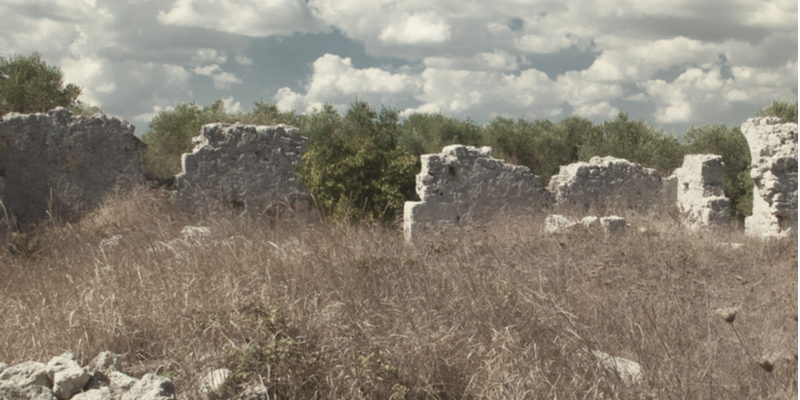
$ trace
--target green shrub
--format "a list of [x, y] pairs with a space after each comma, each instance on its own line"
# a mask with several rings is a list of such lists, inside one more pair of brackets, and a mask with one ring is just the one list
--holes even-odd
[[587, 161], [595, 156], [612, 156], [641, 164], [646, 167], [655, 168], [664, 173], [669, 172], [682, 165], [684, 152], [676, 138], [656, 130], [640, 119], [630, 120], [626, 113], [619, 113], [615, 119], [610, 121], [604, 121], [600, 127], [600, 132], [590, 137], [581, 147], [579, 151], [580, 160]]
[[413, 198], [415, 182], [414, 177], [420, 166], [417, 157], [400, 147], [397, 140], [400, 135], [399, 116], [397, 110], [384, 108], [378, 113], [372, 110], [368, 103], [358, 100], [351, 105], [344, 118], [330, 105], [310, 116], [305, 131], [308, 138], [308, 152], [304, 156], [302, 164], [296, 169], [298, 177], [314, 198], [318, 207], [335, 218], [392, 220], [396, 212], [401, 209], [405, 201]]
[[782, 118], [784, 122], [789, 122], [798, 123], [798, 102], [796, 99], [793, 104], [786, 100], [774, 100], [771, 105], [763, 109], [759, 109], [756, 114], [757, 117], [774, 116]]
[[29, 56], [16, 55], [7, 59], [0, 56], [0, 115], [10, 112], [28, 113], [45, 112], [60, 106], [65, 107], [75, 106], [82, 89], [74, 84], [63, 85], [63, 76], [59, 68], [48, 66], [41, 58], [37, 51]]

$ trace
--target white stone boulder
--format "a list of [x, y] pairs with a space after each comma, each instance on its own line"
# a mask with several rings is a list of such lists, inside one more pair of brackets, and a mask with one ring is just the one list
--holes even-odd
[[48, 374], [48, 367], [43, 363], [32, 361], [27, 361], [5, 369], [0, 375], [0, 382], [7, 383], [18, 387], [37, 386], [43, 386], [48, 388], [52, 388], [53, 384]]
[[306, 151], [306, 138], [302, 136], [299, 129], [284, 125], [268, 126], [216, 124], [203, 125], [200, 135], [192, 139], [195, 146], [192, 153], [182, 154], [182, 172], [175, 176], [175, 188], [179, 199], [198, 209], [207, 209], [213, 205], [237, 212], [247, 212], [253, 215], [279, 216], [298, 213], [304, 215], [308, 210], [308, 193], [301, 185], [293, 170], [301, 161], [301, 157]]
[[96, 356], [89, 364], [87, 367], [92, 370], [105, 372], [116, 371], [121, 371], [124, 366], [128, 363], [126, 354], [118, 354], [108, 351], [103, 351]]
[[641, 383], [644, 379], [644, 375], [640, 364], [624, 358], [612, 356], [604, 352], [597, 350], [592, 350], [591, 353], [597, 360], [604, 369], [619, 376], [626, 385], [633, 385]]
[[47, 365], [48, 376], [53, 383], [52, 391], [57, 398], [61, 400], [67, 400], [75, 394], [81, 391], [84, 386], [89, 382], [91, 375], [83, 368], [80, 365], [71, 352], [67, 352], [50, 360]]
[[748, 142], [752, 161], [751, 176], [754, 182], [754, 191], [752, 216], [745, 218], [745, 230], [748, 235], [764, 237], [775, 236], [782, 236], [797, 230], [798, 195], [798, 165], [797, 161], [798, 151], [798, 125], [794, 123], [782, 123], [781, 119], [776, 117], [750, 118], [741, 126], [741, 130]]
[[554, 193], [557, 209], [583, 212], [596, 210], [609, 211], [620, 211], [633, 210], [639, 212], [654, 212], [662, 210], [666, 204], [662, 179], [657, 171], [626, 160], [612, 157], [593, 157], [588, 163], [580, 162], [560, 167], [559, 174], [552, 176], [548, 189]]
[[677, 193], [676, 204], [683, 214], [683, 223], [692, 228], [696, 228], [714, 225], [727, 225], [731, 220], [730, 200], [724, 194], [724, 164], [721, 156], [708, 154], [692, 154], [685, 156], [682, 167], [675, 170], [673, 175], [677, 181]]
[[175, 391], [173, 382], [169, 379], [155, 374], [147, 374], [134, 384], [122, 395], [121, 400], [175, 400]]
[[552, 204], [552, 195], [543, 188], [539, 177], [532, 174], [527, 167], [510, 165], [499, 159], [494, 158], [490, 147], [477, 148], [460, 145], [451, 145], [443, 148], [442, 153], [421, 155], [422, 166], [421, 171], [416, 177], [416, 191], [422, 201], [416, 202], [406, 202], [404, 209], [404, 233], [407, 241], [412, 242], [427, 234], [458, 227], [475, 222], [484, 221], [498, 215], [512, 216], [539, 210]]

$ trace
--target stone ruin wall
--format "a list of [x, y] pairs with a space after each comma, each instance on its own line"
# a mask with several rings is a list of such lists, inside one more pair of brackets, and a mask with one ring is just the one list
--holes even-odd
[[285, 213], [306, 215], [308, 208], [308, 194], [294, 174], [294, 167], [300, 163], [302, 155], [306, 152], [307, 139], [301, 135], [299, 129], [283, 125], [271, 126], [210, 124], [203, 126], [200, 135], [192, 139], [195, 146], [192, 153], [182, 154], [182, 172], [175, 176], [175, 187], [179, 200], [196, 208], [219, 207], [237, 212], [247, 212], [252, 215], [269, 216], [285, 215]]
[[492, 156], [491, 148], [487, 147], [478, 148], [459, 145], [452, 145], [444, 148], [440, 154], [421, 155], [422, 171], [416, 178], [416, 191], [422, 201], [416, 202], [406, 202], [404, 209], [404, 235], [408, 241], [415, 241], [424, 234], [483, 220], [502, 214], [511, 216], [548, 206], [552, 203], [552, 195], [543, 188], [539, 177], [532, 174], [527, 167], [510, 165]]
[[516, 215], [546, 209], [563, 212], [583, 214], [594, 212], [609, 213], [618, 212], [657, 213], [676, 206], [684, 213], [686, 225], [694, 228], [730, 222], [730, 200], [724, 197], [722, 190], [724, 166], [719, 155], [690, 155], [685, 157], [683, 166], [670, 177], [662, 178], [657, 171], [626, 160], [612, 157], [594, 157], [588, 163], [580, 162], [561, 167], [558, 175], [553, 176], [547, 190], [541, 187], [540, 178], [532, 174], [528, 168], [513, 166], [492, 157], [491, 149], [487, 147], [479, 149], [458, 145], [444, 147], [442, 154], [422, 155], [422, 171], [417, 177], [417, 192], [422, 201], [406, 203], [404, 213], [404, 232], [407, 241], [413, 242], [427, 233], [437, 233], [472, 222], [490, 219], [495, 211], [503, 210], [505, 215]]
[[663, 181], [656, 169], [645, 168], [638, 164], [612, 157], [593, 157], [588, 163], [580, 162], [560, 167], [559, 174], [552, 177], [548, 189], [555, 194], [555, 208], [585, 212], [601, 210], [602, 211], [615, 212], [632, 210], [638, 212], [653, 212], [660, 211], [665, 207]]
[[748, 235], [765, 237], [786, 235], [797, 230], [798, 194], [798, 125], [794, 123], [783, 123], [780, 118], [772, 117], [750, 118], [740, 127], [747, 140], [750, 150], [752, 162], [751, 176], [754, 182], [752, 216], [745, 218], [745, 230]]
[[676, 178], [677, 188], [675, 199], [675, 203], [684, 215], [684, 221], [687, 226], [694, 228], [709, 226], [715, 224], [725, 225], [731, 221], [731, 201], [724, 194], [724, 164], [721, 156], [706, 154], [685, 155], [682, 167], [675, 170], [672, 176]]
[[[404, 232], [409, 241], [427, 232], [491, 218], [499, 213], [514, 215], [547, 208], [558, 210], [659, 212], [670, 206], [679, 206], [691, 228], [729, 222], [730, 201], [721, 193], [724, 167], [719, 156], [689, 155], [671, 177], [663, 178], [654, 170], [618, 158], [604, 157], [561, 167], [546, 190], [528, 168], [510, 165], [492, 157], [491, 147], [446, 146], [440, 154], [422, 155], [422, 170], [416, 179], [420, 202], [405, 203]], [[22, 229], [48, 217], [53, 211], [66, 215], [98, 205], [105, 194], [145, 181], [141, 153], [145, 146], [134, 134], [133, 124], [103, 115], [75, 116], [62, 107], [46, 113], [26, 114], [11, 113], [0, 118], [0, 201]], [[209, 201], [232, 209], [273, 216], [287, 210], [301, 214], [308, 210], [308, 195], [293, 172], [306, 150], [306, 140], [297, 128], [280, 125], [268, 126], [209, 124], [193, 140], [194, 152], [183, 155], [182, 172], [175, 177], [176, 197], [197, 208], [207, 208]], [[776, 117], [750, 119], [741, 126], [752, 153], [752, 176], [755, 183], [753, 216], [746, 218], [746, 233], [761, 236], [783, 235], [797, 229], [797, 124], [784, 124]]]
[[[74, 115], [65, 108], [57, 108], [46, 113], [22, 114], [10, 113], [0, 118], [0, 198], [6, 210], [12, 213], [9, 217], [25, 229], [46, 218], [53, 212], [65, 217], [98, 205], [103, 199], [104, 195], [120, 188], [128, 188], [145, 181], [141, 152], [145, 145], [134, 135], [134, 126], [127, 122], [100, 114], [90, 116]], [[6, 216], [0, 208], [0, 220], [5, 221]]]

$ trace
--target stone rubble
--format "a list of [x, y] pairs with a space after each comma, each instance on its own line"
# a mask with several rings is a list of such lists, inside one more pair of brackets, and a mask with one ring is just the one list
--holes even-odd
[[706, 227], [713, 225], [727, 225], [731, 220], [730, 200], [724, 194], [723, 180], [724, 176], [724, 164], [721, 156], [706, 154], [685, 155], [682, 167], [675, 170], [673, 174], [677, 181], [677, 189], [676, 204], [684, 215], [683, 223], [692, 228]]
[[182, 172], [175, 176], [176, 198], [198, 210], [219, 208], [257, 216], [308, 215], [308, 193], [294, 173], [294, 169], [301, 161], [301, 157], [306, 151], [306, 138], [302, 136], [299, 129], [284, 125], [264, 126], [219, 124], [204, 125], [201, 132], [192, 142], [195, 146], [192, 153], [182, 154]]
[[513, 216], [547, 207], [552, 203], [552, 195], [543, 188], [539, 177], [531, 173], [528, 167], [520, 166], [513, 166], [493, 157], [491, 148], [487, 147], [478, 148], [459, 145], [451, 145], [443, 148], [442, 153], [421, 155], [422, 170], [416, 177], [416, 191], [422, 201], [416, 202], [406, 202], [404, 209], [404, 233], [407, 241], [412, 242], [427, 233], [442, 232], [448, 229], [486, 220], [497, 215]]
[[798, 125], [794, 123], [782, 123], [782, 119], [775, 117], [765, 117], [761, 118], [751, 118], [741, 125], [741, 130], [747, 139], [750, 150], [752, 162], [751, 176], [754, 182], [752, 216], [745, 218], [745, 230], [747, 235], [765, 237], [784, 236], [797, 230], [798, 195]]
[[85, 367], [81, 367], [72, 353], [67, 352], [52, 359], [46, 364], [30, 361], [9, 367], [5, 363], [0, 363], [0, 399], [31, 400], [162, 400], [175, 399], [175, 389], [171, 380], [154, 374], [146, 374], [140, 379], [133, 378], [119, 371], [126, 363], [124, 357], [110, 352], [102, 352]]

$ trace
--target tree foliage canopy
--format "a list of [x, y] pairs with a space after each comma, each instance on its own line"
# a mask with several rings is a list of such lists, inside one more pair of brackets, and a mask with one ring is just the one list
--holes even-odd
[[38, 52], [34, 52], [31, 56], [15, 55], [7, 59], [0, 57], [0, 115], [10, 112], [28, 113], [41, 112], [46, 112], [59, 106], [66, 107], [73, 107], [78, 105], [77, 98], [81, 93], [81, 88], [73, 84], [68, 84], [64, 87], [62, 74], [59, 68], [48, 66], [41, 58]]

